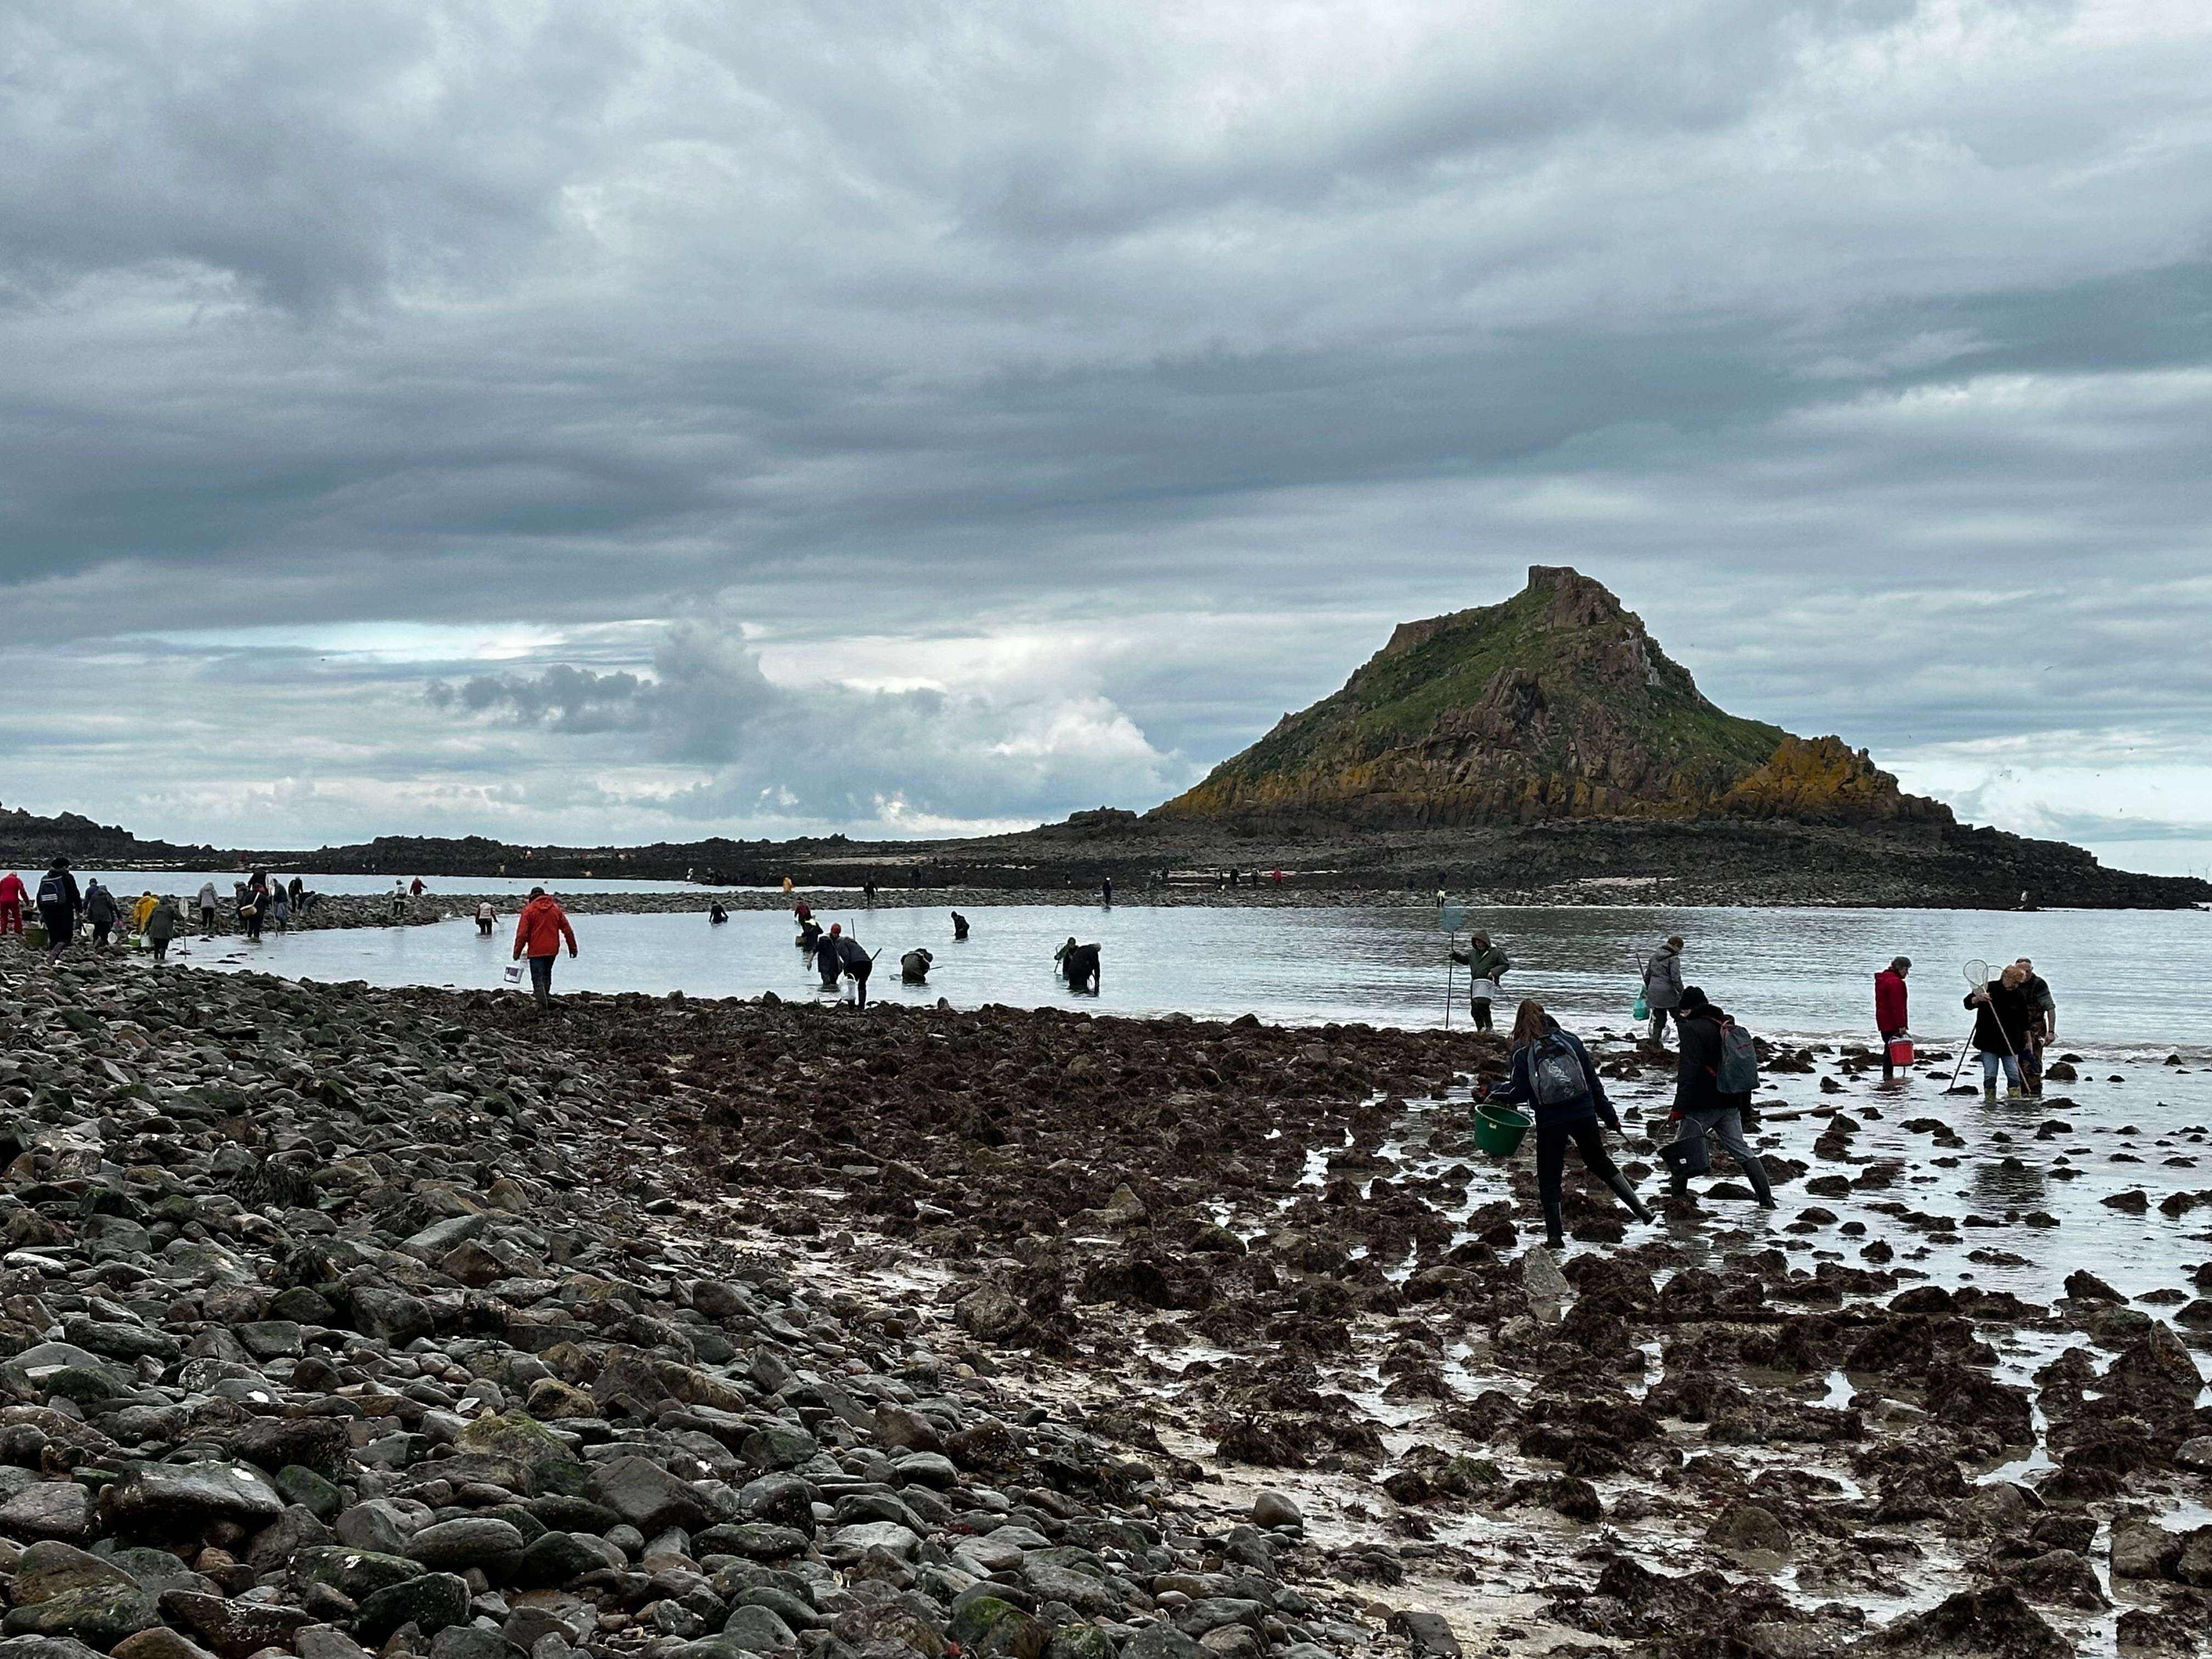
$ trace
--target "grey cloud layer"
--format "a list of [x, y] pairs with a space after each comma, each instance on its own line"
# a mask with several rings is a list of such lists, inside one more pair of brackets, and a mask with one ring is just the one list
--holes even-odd
[[[0, 18], [0, 142], [33, 162], [0, 175], [0, 574], [43, 636], [94, 651], [118, 634], [349, 622], [653, 622], [727, 605], [787, 646], [877, 637], [893, 679], [928, 637], [1060, 629], [1081, 672], [890, 692], [772, 682], [742, 653], [675, 692], [667, 666], [550, 652], [501, 667], [422, 664], [438, 762], [582, 799], [613, 729], [647, 733], [666, 813], [861, 812], [888, 799], [956, 816], [1046, 815], [1097, 802], [1102, 742], [1114, 788], [1162, 789], [1334, 684], [1395, 619], [1499, 597], [1531, 561], [1577, 562], [1613, 583], [1727, 706], [1899, 751], [2033, 732], [2073, 756], [2136, 732], [2201, 755], [2209, 508], [2201, 441], [2212, 405], [2211, 32], [2197, 8], [2055, 3], [1255, 4], [367, 5], [150, 8], [98, 2]], [[398, 761], [337, 696], [289, 702], [366, 816]], [[799, 726], [820, 766], [795, 808], [774, 767], [687, 722], [686, 708], [755, 738]], [[1177, 617], [1133, 647], [1091, 644], [1117, 617]]]

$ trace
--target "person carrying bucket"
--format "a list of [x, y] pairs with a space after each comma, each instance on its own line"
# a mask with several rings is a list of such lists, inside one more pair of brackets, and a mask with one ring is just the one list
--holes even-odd
[[1893, 1079], [1898, 1064], [1911, 1065], [1906, 978], [1911, 965], [1910, 959], [1901, 956], [1894, 958], [1887, 969], [1876, 974], [1874, 981], [1875, 1020], [1882, 1050], [1882, 1073], [1885, 1082]]
[[1513, 1059], [1506, 1082], [1482, 1097], [1486, 1106], [1526, 1105], [1534, 1120], [1537, 1131], [1537, 1178], [1547, 1245], [1556, 1249], [1563, 1245], [1562, 1184], [1565, 1149], [1571, 1139], [1587, 1170], [1607, 1185], [1638, 1221], [1648, 1223], [1654, 1218], [1606, 1151], [1601, 1126], [1620, 1132], [1619, 1121], [1586, 1048], [1577, 1036], [1562, 1029], [1532, 998], [1520, 1003], [1510, 1036]]

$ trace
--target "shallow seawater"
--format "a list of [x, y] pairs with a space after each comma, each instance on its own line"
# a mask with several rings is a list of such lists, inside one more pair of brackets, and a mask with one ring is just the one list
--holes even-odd
[[[1915, 1024], [1925, 1046], [1953, 1047], [1966, 1026], [1959, 963], [2031, 955], [2055, 989], [2063, 1043], [2212, 1054], [2212, 913], [1580, 908], [1485, 909], [1469, 915], [1514, 957], [1510, 995], [1534, 995], [1577, 1027], [1625, 1024], [1638, 991], [1640, 963], [1668, 933], [1686, 937], [1685, 975], [1761, 1036], [1870, 1041], [1872, 973], [1897, 954], [1912, 957]], [[871, 990], [881, 1000], [1083, 1006], [1103, 1013], [1231, 1018], [1249, 1012], [1279, 1022], [1442, 1025], [1446, 1008], [1443, 939], [1428, 907], [1175, 908], [1129, 905], [976, 907], [970, 940], [954, 945], [945, 910], [823, 909], [881, 954]], [[567, 989], [731, 996], [808, 994], [815, 981], [781, 912], [742, 911], [714, 927], [699, 913], [575, 917], [583, 954], [561, 963], [556, 981]], [[495, 988], [511, 941], [511, 918], [487, 941], [458, 917], [435, 926], [315, 933], [191, 947], [195, 965], [245, 966], [297, 977]], [[1103, 946], [1101, 993], [1071, 994], [1054, 975], [1051, 950], [1071, 934]], [[927, 988], [898, 984], [898, 956], [920, 945], [937, 956]], [[1456, 975], [1452, 1022], [1466, 1021], [1464, 972]]]

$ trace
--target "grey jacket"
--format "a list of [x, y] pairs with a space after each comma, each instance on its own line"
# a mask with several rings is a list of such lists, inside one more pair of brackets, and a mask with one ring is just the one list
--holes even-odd
[[1647, 1005], [1652, 1011], [1679, 1009], [1683, 985], [1678, 951], [1663, 945], [1648, 962], [1644, 970], [1644, 989]]

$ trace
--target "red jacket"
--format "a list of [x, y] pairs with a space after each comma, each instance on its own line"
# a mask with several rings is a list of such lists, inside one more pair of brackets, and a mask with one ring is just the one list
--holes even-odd
[[27, 888], [19, 875], [11, 872], [0, 879], [0, 905], [21, 906], [27, 897]]
[[1906, 986], [1904, 978], [1893, 969], [1885, 969], [1875, 975], [1875, 1008], [1877, 1030], [1883, 1033], [1905, 1030], [1909, 1026]]
[[576, 938], [563, 910], [550, 895], [542, 895], [527, 903], [519, 915], [513, 955], [515, 958], [558, 956], [563, 939], [572, 957], [577, 951]]

